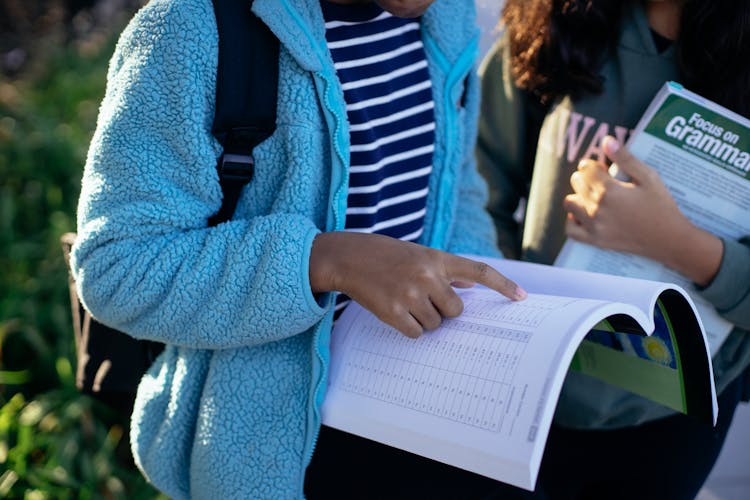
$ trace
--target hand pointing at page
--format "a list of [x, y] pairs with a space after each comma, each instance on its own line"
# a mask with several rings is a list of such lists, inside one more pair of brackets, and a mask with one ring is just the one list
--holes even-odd
[[486, 264], [415, 244], [380, 235], [345, 232], [332, 232], [319, 234], [313, 244], [310, 261], [310, 280], [313, 292], [338, 291], [343, 292], [408, 337], [419, 337], [424, 331], [436, 329], [445, 317], [457, 317], [463, 311], [463, 303], [451, 286], [454, 283], [484, 285], [514, 300], [522, 300], [527, 294], [522, 288]]

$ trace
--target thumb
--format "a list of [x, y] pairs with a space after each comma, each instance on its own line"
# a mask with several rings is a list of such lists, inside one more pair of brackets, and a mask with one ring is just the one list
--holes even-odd
[[607, 156], [617, 167], [618, 171], [616, 177], [622, 181], [624, 177], [638, 184], [639, 184], [648, 177], [652, 169], [632, 155], [626, 148], [621, 146], [617, 140], [611, 136], [606, 136], [603, 140], [602, 144], [604, 151]]

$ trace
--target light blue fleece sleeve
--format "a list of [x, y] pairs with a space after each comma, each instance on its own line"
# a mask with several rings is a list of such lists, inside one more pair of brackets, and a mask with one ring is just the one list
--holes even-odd
[[302, 332], [320, 320], [324, 312], [311, 293], [308, 274], [309, 252], [318, 229], [307, 217], [282, 213], [233, 221], [208, 229], [206, 220], [219, 209], [222, 197], [215, 166], [220, 147], [209, 132], [213, 117], [217, 39], [215, 20], [210, 2], [197, 0], [154, 0], [141, 10], [123, 33], [109, 67], [107, 89], [85, 167], [78, 216], [78, 237], [71, 259], [83, 303], [102, 322], [135, 336], [192, 348], [229, 348], [270, 342]]
[[477, 131], [479, 100], [479, 81], [476, 71], [471, 71], [465, 82], [465, 100], [462, 114], [464, 135], [462, 148], [463, 156], [458, 180], [459, 186], [456, 208], [447, 250], [452, 253], [463, 253], [495, 257], [503, 256], [496, 244], [496, 233], [494, 225], [487, 210], [488, 192], [486, 182], [482, 176], [478, 173], [474, 153]]

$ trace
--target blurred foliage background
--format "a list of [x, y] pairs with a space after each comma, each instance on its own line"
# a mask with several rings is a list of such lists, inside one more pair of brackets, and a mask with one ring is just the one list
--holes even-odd
[[75, 213], [82, 169], [104, 89], [107, 64], [118, 34], [144, 0], [1, 0], [0, 5], [0, 498], [51, 499], [66, 498], [159, 498], [158, 494], [144, 481], [130, 460], [127, 438], [127, 419], [77, 391], [75, 384], [75, 350], [65, 265], [59, 239], [63, 233], [75, 230]]

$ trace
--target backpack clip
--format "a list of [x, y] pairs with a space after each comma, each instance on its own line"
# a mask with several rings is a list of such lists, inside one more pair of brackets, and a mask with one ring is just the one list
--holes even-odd
[[234, 212], [241, 194], [242, 189], [250, 182], [254, 174], [255, 164], [254, 157], [252, 153], [247, 154], [226, 152], [222, 154], [217, 163], [217, 169], [219, 176], [219, 180], [224, 198], [221, 206], [218, 212], [208, 219], [208, 225], [213, 226], [217, 225], [230, 219]]
[[218, 168], [220, 177], [223, 181], [236, 182], [243, 184], [247, 184], [253, 177], [255, 164], [254, 156], [250, 154], [223, 153], [220, 159]]

